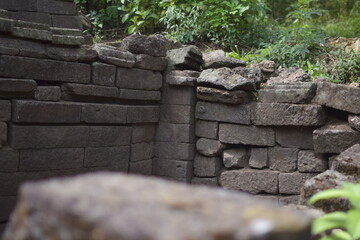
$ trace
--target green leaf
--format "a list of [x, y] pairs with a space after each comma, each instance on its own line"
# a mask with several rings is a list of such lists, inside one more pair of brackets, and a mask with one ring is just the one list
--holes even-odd
[[349, 212], [348, 210], [347, 217], [346, 228], [355, 240], [356, 239], [360, 238], [360, 210], [350, 210]]
[[312, 197], [310, 199], [307, 203], [312, 204], [320, 200], [324, 200], [325, 199], [341, 197], [341, 198], [352, 197], [353, 195], [354, 194], [349, 194], [349, 192], [343, 189], [330, 189], [318, 193], [316, 194]]
[[348, 233], [342, 230], [336, 230], [333, 234], [336, 238], [338, 240], [354, 240], [354, 238]]
[[321, 233], [327, 230], [333, 229], [336, 228], [340, 228], [345, 227], [345, 226], [347, 219], [347, 214], [343, 212], [333, 212], [335, 213], [330, 213], [322, 216], [313, 221], [312, 226], [312, 233], [315, 234]]

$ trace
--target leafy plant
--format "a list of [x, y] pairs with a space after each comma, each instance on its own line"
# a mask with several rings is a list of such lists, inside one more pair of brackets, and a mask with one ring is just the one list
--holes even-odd
[[332, 189], [323, 191], [316, 194], [309, 200], [309, 204], [312, 204], [318, 201], [326, 199], [335, 198], [344, 198], [348, 199], [351, 204], [353, 208], [347, 212], [335, 212], [326, 214], [318, 218], [313, 222], [312, 227], [312, 234], [326, 233], [331, 232], [319, 240], [360, 240], [360, 183], [356, 184], [347, 183], [343, 185], [342, 189]]

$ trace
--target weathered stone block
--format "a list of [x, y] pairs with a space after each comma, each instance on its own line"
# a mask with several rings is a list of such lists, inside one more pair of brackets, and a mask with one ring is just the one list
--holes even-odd
[[354, 115], [349, 115], [348, 118], [348, 122], [351, 127], [356, 130], [360, 131], [360, 116]]
[[125, 50], [119, 49], [115, 47], [110, 46], [103, 44], [97, 44], [93, 47], [97, 52], [100, 60], [103, 62], [115, 65], [121, 67], [132, 68], [135, 64], [135, 56], [129, 52]]
[[196, 147], [197, 151], [206, 156], [212, 157], [215, 156], [220, 156], [225, 148], [226, 148], [226, 145], [222, 143], [218, 140], [202, 138], [200, 138], [196, 143]]
[[219, 126], [218, 122], [215, 122], [198, 120], [196, 121], [195, 134], [198, 137], [200, 137], [212, 139], [218, 139], [218, 130]]
[[11, 117], [11, 105], [10, 101], [6, 100], [0, 100], [0, 121], [10, 121]]
[[84, 148], [61, 148], [57, 149], [36, 149], [20, 150], [20, 158], [19, 171], [37, 171], [52, 170], [69, 169], [80, 168], [83, 166], [84, 158]]
[[333, 161], [331, 169], [339, 172], [346, 175], [350, 175], [354, 176], [358, 179], [360, 179], [360, 144], [357, 144], [343, 152], [337, 157]]
[[15, 150], [9, 149], [1, 149], [0, 152], [0, 172], [15, 172], [19, 170], [19, 152]]
[[119, 171], [128, 172], [129, 158], [130, 152], [129, 147], [113, 147], [91, 148], [86, 148], [85, 152], [84, 167], [113, 167]]
[[188, 87], [184, 86], [180, 87], [173, 86], [166, 84], [164, 84], [162, 90], [162, 101], [160, 101], [164, 104], [175, 105], [195, 105], [196, 103], [196, 92], [194, 88], [192, 87]]
[[278, 194], [278, 177], [279, 173], [275, 171], [263, 170], [258, 170], [242, 169], [240, 170], [231, 170], [222, 172], [220, 176], [220, 185], [224, 187], [225, 189], [242, 191], [247, 192], [254, 194], [263, 193]]
[[210, 187], [217, 187], [219, 186], [218, 179], [217, 177], [207, 178], [203, 178], [193, 177], [191, 180], [191, 184], [198, 185], [202, 185]]
[[162, 76], [159, 72], [155, 72], [147, 70], [139, 69], [135, 69], [117, 68], [117, 74], [116, 85], [120, 88], [130, 89], [151, 90], [158, 90], [161, 88], [162, 84]]
[[45, 41], [49, 42], [52, 41], [53, 37], [52, 33], [49, 31], [45, 30], [41, 30], [29, 28], [16, 27], [12, 27], [12, 35], [16, 37], [31, 39]]
[[148, 175], [152, 175], [152, 159], [148, 159], [150, 160], [146, 160], [137, 162], [130, 162], [129, 165], [129, 173], [133, 174]]
[[161, 108], [160, 115], [161, 113], [160, 119], [162, 122], [178, 124], [193, 124], [194, 122], [194, 110], [193, 106], [179, 105], [162, 105]]
[[306, 173], [301, 173], [296, 172], [292, 173], [280, 173], [279, 176], [279, 193], [282, 194], [300, 194], [300, 191], [305, 182], [309, 179], [315, 176], [316, 176], [316, 174]]
[[316, 129], [313, 134], [314, 148], [316, 153], [340, 153], [344, 151], [352, 146], [356, 144], [360, 144], [360, 132], [352, 129], [346, 122], [334, 122], [336, 123], [331, 123], [319, 129]]
[[115, 82], [116, 74], [116, 67], [112, 65], [96, 62], [94, 63], [92, 63], [92, 83], [96, 84], [97, 85], [110, 86], [114, 86]]
[[203, 57], [205, 62], [205, 66], [204, 67], [205, 69], [212, 68], [220, 68], [224, 67], [233, 68], [242, 66], [246, 66], [246, 62], [240, 60], [235, 58], [227, 57], [224, 51], [222, 50], [217, 50], [207, 53], [205, 53]]
[[52, 44], [64, 45], [75, 46], [79, 46], [83, 44], [84, 42], [84, 37], [82, 36], [77, 36], [65, 35], [61, 35], [53, 34], [52, 37]]
[[320, 126], [324, 124], [326, 119], [325, 111], [321, 106], [317, 105], [286, 104], [284, 103], [258, 103], [255, 109], [253, 122], [255, 125], [276, 126]]
[[112, 104], [84, 104], [82, 108], [81, 116], [81, 120], [82, 122], [91, 123], [118, 123], [116, 124], [126, 123], [127, 115], [127, 106], [118, 105]]
[[76, 123], [80, 122], [81, 106], [80, 104], [64, 103], [45, 102], [37, 101], [31, 101], [15, 100], [12, 104], [12, 118], [13, 122], [26, 123]]
[[190, 45], [182, 48], [173, 49], [168, 51], [167, 54], [168, 62], [169, 60], [168, 67], [170, 69], [191, 70], [200, 71], [201, 67], [202, 66], [204, 62], [202, 58], [202, 54], [199, 48], [195, 46]]
[[55, 15], [51, 15], [51, 20], [53, 28], [54, 27], [62, 28], [77, 29], [82, 30], [83, 28], [81, 20], [79, 16], [73, 16]]
[[252, 98], [251, 93], [241, 90], [229, 91], [212, 88], [204, 87], [197, 87], [197, 98], [201, 100], [212, 102], [216, 102], [228, 104], [241, 104], [250, 102]]
[[175, 124], [160, 122], [158, 125], [158, 131], [157, 129], [156, 137], [157, 141], [166, 142], [180, 142], [191, 143], [195, 142], [194, 129], [194, 125], [188, 124]]
[[[83, 239], [90, 239], [93, 234], [86, 226], [91, 225], [96, 232], [101, 232], [105, 239], [156, 239], [160, 240], [169, 239], [179, 240], [192, 239], [202, 240], [220, 238], [217, 236], [242, 236], [237, 239], [247, 240], [258, 238], [258, 231], [251, 231], [253, 225], [260, 226], [273, 226], [262, 235], [266, 239], [310, 240], [310, 220], [303, 213], [281, 208], [272, 203], [255, 199], [245, 194], [238, 194], [221, 190], [186, 186], [182, 184], [170, 183], [160, 179], [149, 178], [119, 174], [98, 173], [69, 179], [54, 180], [47, 182], [26, 184], [21, 190], [21, 197], [12, 221], [6, 232], [4, 240], [17, 239], [19, 232], [14, 229], [19, 229], [27, 236], [34, 238], [33, 229], [37, 229], [47, 237], [46, 228], [55, 238], [60, 238], [62, 232], [67, 232], [70, 239], [74, 239], [74, 236], [83, 236]], [[23, 208], [36, 214], [25, 214], [21, 212]], [[129, 222], [137, 222], [136, 226], [129, 224]], [[34, 223], [29, 228], [28, 222]], [[73, 212], [77, 213], [75, 218]], [[24, 223], [20, 219], [24, 219]]]
[[165, 57], [166, 55], [167, 45], [167, 41], [163, 38], [160, 36], [154, 35], [156, 36], [151, 36], [139, 35], [135, 34], [125, 38], [121, 43], [121, 48], [125, 49], [135, 54], [145, 54], [156, 57]]
[[143, 54], [138, 54], [140, 55], [136, 55], [136, 62], [134, 67], [148, 70], [159, 71], [163, 71], [166, 69], [167, 65], [168, 62], [166, 58], [162, 57], [154, 57], [149, 55]]
[[195, 145], [193, 144], [187, 143], [167, 142], [157, 142], [155, 148], [155, 156], [162, 159], [174, 159], [178, 160], [191, 161], [194, 159], [195, 149]]
[[46, 53], [44, 44], [37, 42], [27, 40], [18, 38], [13, 38], [6, 36], [0, 36], [0, 52], [1, 54], [10, 55], [18, 55], [30, 57], [43, 58], [46, 56]]
[[62, 84], [61, 88], [63, 93], [62, 96], [64, 98], [68, 98], [68, 96], [93, 97], [114, 98], [118, 98], [119, 94], [119, 92], [118, 88], [114, 87], [110, 87], [91, 85], [80, 84], [66, 83], [67, 84]]
[[[15, 196], [7, 196], [5, 197], [0, 197], [0, 221], [3, 222], [7, 222], [9, 219], [11, 214], [15, 207], [17, 201], [17, 197]], [[3, 233], [3, 230], [2, 232], [0, 228], [0, 232]]]
[[282, 172], [292, 172], [296, 171], [297, 167], [298, 155], [299, 150], [294, 148], [289, 148], [273, 147], [275, 148], [270, 148], [268, 153], [269, 161], [269, 165], [270, 169], [275, 170]]
[[36, 100], [43, 101], [60, 101], [61, 95], [61, 88], [56, 86], [38, 86], [35, 92], [34, 97]]
[[293, 83], [279, 84], [271, 85], [259, 91], [259, 98], [261, 102], [266, 103], [308, 103], [312, 100], [316, 93], [316, 89], [317, 87], [316, 83], [302, 82], [297, 83]]
[[164, 159], [154, 158], [153, 163], [153, 175], [165, 177], [174, 180], [185, 182], [190, 182], [193, 175], [193, 163], [188, 161], [180, 161], [176, 160]]
[[279, 204], [285, 206], [293, 204], [298, 205], [299, 203], [298, 204], [300, 197], [300, 195], [292, 195], [290, 196], [285, 196], [279, 197]]
[[299, 151], [298, 156], [298, 171], [304, 173], [308, 172], [309, 173], [320, 173], [326, 171], [328, 168], [328, 162], [325, 156], [321, 154], [317, 154], [313, 151], [309, 150], [305, 151]]
[[132, 144], [131, 147], [131, 154], [130, 161], [132, 162], [136, 162], [151, 159], [154, 157], [154, 143], [152, 142], [143, 142], [145, 143], [140, 143]]
[[160, 110], [158, 106], [130, 106], [128, 107], [127, 118], [127, 123], [157, 123], [159, 120], [160, 114]]
[[133, 143], [150, 142], [154, 141], [155, 137], [156, 127], [157, 126], [152, 124], [150, 125], [137, 125], [133, 126], [131, 142]]
[[76, 7], [75, 3], [71, 1], [67, 1], [47, 0], [38, 0], [37, 4], [37, 8], [39, 12], [44, 12], [53, 14], [64, 15], [76, 15]]
[[0, 122], [0, 148], [2, 148], [2, 147], [7, 145], [7, 124], [2, 122]]
[[80, 48], [75, 48], [67, 47], [56, 45], [48, 45], [47, 44], [46, 49], [47, 58], [63, 61], [82, 62], [92, 62], [96, 60], [97, 56], [98, 56], [96, 51], [91, 48], [86, 47]]
[[10, 146], [15, 149], [42, 148], [69, 148], [84, 147], [87, 145], [88, 137], [88, 127], [82, 126], [28, 126], [16, 125], [12, 124], [9, 131], [10, 141]]
[[222, 104], [214, 103], [198, 102], [196, 106], [196, 118], [199, 119], [213, 121], [226, 122], [242, 124], [249, 125], [250, 123], [252, 104], [233, 106]]
[[238, 148], [228, 149], [223, 152], [223, 163], [226, 168], [243, 168], [247, 166], [248, 166], [248, 162], [249, 158], [247, 150], [245, 147], [240, 147]]
[[11, 32], [13, 28], [14, 22], [12, 19], [0, 18], [0, 31], [3, 32]]
[[249, 163], [249, 165], [251, 168], [255, 168], [259, 169], [266, 168], [269, 166], [268, 159], [268, 148], [251, 148]]
[[16, 12], [9, 12], [11, 19], [12, 19], [31, 22], [43, 24], [47, 25], [51, 25], [51, 19], [50, 14], [45, 13], [33, 12], [22, 11], [18, 11]]
[[0, 97], [5, 98], [21, 98], [32, 97], [35, 91], [37, 86], [36, 82], [32, 80], [12, 79], [0, 78]]
[[276, 138], [276, 142], [282, 146], [285, 147], [292, 147], [302, 149], [314, 149], [313, 140], [313, 131], [317, 128], [313, 127], [302, 127], [298, 126], [294, 127], [288, 126], [286, 127], [279, 127], [275, 128]]
[[46, 81], [65, 82], [86, 83], [90, 83], [90, 71], [91, 73], [90, 65], [86, 64], [66, 62], [50, 60], [46, 60], [22, 57], [6, 56], [0, 56], [0, 75], [4, 77], [23, 78]]
[[221, 169], [222, 164], [221, 163], [221, 159], [218, 157], [205, 157], [199, 154], [197, 154], [194, 160], [194, 175], [198, 177], [215, 177], [219, 176]]
[[22, 0], [2, 0], [0, 4], [0, 8], [2, 9], [16, 11], [25, 11], [36, 12], [37, 10], [37, 0], [30, 0], [26, 1]]
[[170, 71], [166, 76], [166, 83], [170, 84], [168, 85], [187, 86], [196, 86], [197, 78], [199, 77], [200, 73], [201, 72], [186, 70], [181, 70], [183, 71], [177, 70], [172, 70], [174, 71]]
[[237, 144], [251, 145], [260, 146], [275, 146], [275, 131], [271, 128], [263, 127], [249, 126], [245, 126], [230, 124], [220, 124], [219, 129], [219, 138], [222, 143]]
[[333, 108], [344, 111], [350, 112], [356, 114], [360, 114], [360, 103], [359, 99], [360, 93], [360, 88], [353, 87], [337, 84], [322, 82], [318, 83], [317, 93], [313, 101], [318, 104]]
[[89, 129], [88, 146], [99, 147], [105, 147], [120, 146], [129, 145], [131, 140], [131, 127], [117, 126], [90, 126]]
[[119, 97], [121, 99], [132, 100], [151, 101], [160, 101], [161, 99], [161, 92], [159, 91], [138, 90], [131, 89], [120, 89], [119, 92], [120, 92]]

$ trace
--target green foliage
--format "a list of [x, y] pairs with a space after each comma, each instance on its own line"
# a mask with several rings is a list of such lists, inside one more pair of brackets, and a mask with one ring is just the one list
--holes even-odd
[[320, 217], [313, 221], [312, 228], [312, 234], [326, 233], [331, 232], [319, 240], [360, 240], [360, 183], [354, 184], [347, 183], [343, 185], [342, 189], [332, 189], [323, 191], [316, 194], [309, 200], [309, 204], [313, 204], [318, 201], [326, 199], [335, 198], [344, 198], [348, 199], [351, 204], [353, 208], [347, 212], [335, 212], [324, 215]]

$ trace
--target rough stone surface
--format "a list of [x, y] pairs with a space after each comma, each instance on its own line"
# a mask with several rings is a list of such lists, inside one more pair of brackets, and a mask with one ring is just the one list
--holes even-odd
[[194, 129], [194, 125], [188, 124], [175, 124], [160, 122], [158, 125], [158, 130], [156, 136], [157, 141], [166, 142], [181, 142], [190, 143], [195, 142]]
[[130, 162], [129, 165], [129, 173], [133, 174], [146, 175], [151, 175], [152, 173], [152, 159], [150, 159], [148, 160], [136, 162]]
[[[352, 176], [347, 176], [333, 170], [329, 170], [312, 178], [306, 181], [301, 189], [300, 204], [305, 204], [312, 196], [321, 191], [329, 189], [337, 189], [342, 187], [343, 183], [349, 182], [356, 183], [356, 178]], [[341, 211], [346, 211], [351, 208], [350, 204], [347, 200], [339, 198], [334, 198], [332, 199], [322, 200], [315, 203], [313, 207], [319, 208], [326, 212]]]
[[270, 85], [281, 83], [298, 82], [306, 82], [310, 80], [310, 77], [308, 73], [307, 73], [303, 70], [299, 68], [293, 67], [289, 68], [284, 68], [278, 71], [278, 76], [270, 78], [267, 83]]
[[160, 101], [161, 99], [161, 95], [160, 91], [139, 90], [132, 89], [120, 89], [119, 92], [120, 92], [119, 97], [121, 99], [130, 100], [149, 101]]
[[131, 144], [131, 152], [130, 161], [133, 162], [144, 161], [142, 160], [152, 159], [154, 156], [154, 144], [151, 142], [145, 142], [141, 143]]
[[269, 164], [268, 163], [268, 148], [251, 148], [250, 154], [249, 165], [252, 168], [260, 169], [265, 168], [267, 168]]
[[194, 122], [194, 110], [193, 106], [181, 105], [183, 106], [177, 105], [162, 105], [161, 108], [161, 121], [164, 122], [178, 124], [193, 124]]
[[[20, 227], [30, 240], [36, 239], [39, 235], [35, 235], [31, 229], [39, 229], [42, 238], [49, 238], [49, 231], [54, 236], [62, 236], [65, 232], [67, 236], [77, 236], [79, 240], [90, 239], [93, 233], [87, 229], [91, 226], [106, 239], [112, 240], [121, 238], [125, 240], [136, 239], [148, 240], [152, 239], [165, 240], [171, 239], [175, 240], [196, 239], [201, 240], [218, 238], [224, 236], [232, 236], [236, 240], [248, 240], [257, 238], [259, 232], [257, 227], [260, 223], [270, 227], [260, 233], [266, 240], [281, 239], [306, 240], [310, 239], [310, 220], [295, 211], [282, 209], [274, 204], [259, 200], [254, 200], [251, 196], [232, 193], [224, 190], [215, 190], [202, 187], [187, 186], [156, 179], [105, 173], [39, 183], [28, 183], [21, 188], [21, 197], [12, 221], [6, 232], [4, 240], [15, 239], [23, 240], [15, 229]], [[22, 206], [37, 215], [21, 215]], [[21, 216], [25, 219], [26, 225], [16, 224]], [[77, 221], [73, 216], [73, 212], [77, 212]], [[129, 222], [136, 222], [137, 225], [129, 225]], [[79, 190], [83, 193], [80, 197]]]
[[345, 86], [345, 85], [322, 82], [318, 83], [317, 93], [313, 101], [318, 104], [333, 108], [344, 111], [350, 112], [356, 114], [360, 114], [360, 103], [359, 99], [360, 93], [360, 88]]
[[178, 105], [196, 105], [196, 92], [194, 88], [192, 87], [188, 87], [184, 86], [180, 87], [173, 86], [166, 84], [164, 84], [162, 88], [162, 98], [161, 102], [165, 104]]
[[247, 166], [248, 166], [248, 162], [249, 158], [247, 150], [245, 147], [240, 147], [238, 148], [228, 149], [223, 152], [223, 163], [226, 168], [243, 168]]
[[348, 118], [349, 125], [354, 129], [360, 131], [360, 116], [354, 115], [349, 115]]
[[240, 170], [231, 170], [222, 172], [220, 176], [220, 185], [226, 189], [247, 192], [254, 194], [264, 193], [277, 194], [278, 192], [278, 177], [279, 173], [275, 171], [261, 170], [242, 169]]
[[35, 91], [37, 86], [36, 82], [32, 80], [14, 79], [6, 79], [0, 78], [0, 97], [5, 98], [17, 98], [28, 97], [32, 97]]
[[130, 36], [123, 39], [121, 43], [121, 48], [125, 49], [135, 54], [145, 54], [156, 57], [165, 57], [166, 55], [166, 51], [167, 41], [162, 38], [155, 35], [156, 36], [152, 36], [138, 35], [135, 34]]
[[328, 168], [328, 162], [325, 156], [321, 154], [317, 154], [313, 151], [309, 150], [303, 150], [298, 152], [298, 171], [304, 173], [320, 173], [326, 171]]
[[222, 143], [237, 144], [251, 145], [260, 146], [275, 146], [275, 131], [271, 128], [251, 126], [246, 126], [230, 124], [220, 124], [219, 129], [219, 138]]
[[131, 138], [131, 129], [130, 127], [120, 126], [90, 126], [89, 129], [89, 134], [87, 146], [96, 147], [110, 147], [125, 146], [130, 144]]
[[306, 181], [306, 180], [310, 179], [316, 175], [317, 174], [305, 173], [301, 173], [296, 172], [292, 173], [280, 173], [279, 176], [279, 193], [284, 194], [300, 194], [300, 191]]
[[209, 178], [203, 178], [193, 177], [191, 180], [191, 184], [197, 185], [201, 185], [211, 187], [218, 187], [219, 185], [218, 180], [219, 179], [215, 177]]
[[84, 149], [80, 148], [63, 148], [59, 149], [36, 149], [20, 150], [20, 158], [19, 171], [38, 171], [51, 170], [70, 169], [79, 168], [83, 166], [84, 158]]
[[45, 30], [41, 30], [30, 28], [16, 27], [12, 27], [11, 31], [13, 36], [15, 36], [20, 38], [24, 38], [37, 40], [44, 41], [52, 41], [53, 37], [52, 33], [49, 31]]
[[115, 85], [116, 73], [116, 67], [112, 65], [100, 63], [99, 62], [96, 62], [92, 63], [92, 83], [98, 85], [109, 86], [113, 86]]
[[298, 155], [299, 150], [294, 148], [287, 148], [275, 147], [269, 149], [268, 158], [269, 156], [269, 165], [270, 169], [275, 170], [282, 172], [292, 172], [296, 170], [297, 169], [297, 165]]
[[285, 196], [279, 197], [279, 204], [285, 206], [293, 204], [296, 205], [298, 204], [300, 196], [298, 195], [293, 195], [289, 196]]
[[138, 69], [134, 69], [118, 68], [117, 71], [117, 76], [116, 85], [120, 88], [130, 89], [153, 90], [158, 90], [161, 88], [162, 84], [162, 76], [160, 73], [147, 70]]
[[173, 159], [187, 161], [192, 161], [194, 158], [195, 147], [194, 144], [187, 143], [169, 142], [158, 142], [156, 143], [155, 152], [155, 156], [162, 159]]
[[332, 163], [332, 167], [331, 169], [339, 172], [346, 175], [350, 175], [354, 176], [358, 179], [360, 179], [360, 144], [357, 144], [343, 152], [337, 157], [336, 157]]
[[313, 140], [313, 131], [317, 128], [313, 127], [307, 127], [295, 126], [297, 127], [291, 126], [288, 126], [284, 127], [276, 127], [275, 131], [276, 135], [276, 142], [279, 144], [283, 147], [292, 147], [302, 149], [314, 149]]
[[184, 71], [177, 70], [173, 70], [166, 75], [166, 82], [170, 85], [189, 86], [195, 86], [198, 78], [200, 74], [200, 72], [188, 70], [182, 70]]
[[89, 97], [94, 97], [113, 98], [118, 98], [119, 94], [119, 92], [118, 88], [114, 87], [109, 87], [93, 85], [77, 84], [70, 83], [66, 83], [61, 86], [61, 89], [63, 93], [62, 97], [67, 98], [70, 94], [70, 96]]
[[194, 175], [198, 177], [215, 177], [219, 176], [221, 169], [222, 164], [221, 163], [221, 159], [218, 157], [206, 157], [199, 154], [197, 154], [194, 160]]
[[315, 129], [313, 136], [314, 146], [315, 152], [320, 153], [340, 153], [345, 150], [356, 144], [360, 144], [360, 132], [352, 129], [346, 122], [332, 122], [319, 129]]
[[0, 152], [0, 166], [1, 164], [0, 172], [14, 172], [18, 171], [19, 167], [19, 152], [11, 149], [1, 149]]
[[200, 138], [196, 143], [196, 147], [197, 151], [206, 156], [212, 157], [215, 156], [220, 156], [222, 152], [226, 147], [226, 145], [217, 140], [212, 139]]
[[193, 177], [193, 163], [189, 161], [181, 161], [177, 160], [165, 159], [154, 158], [153, 163], [153, 175], [158, 176], [164, 177], [169, 179], [184, 182], [190, 182], [192, 177]]
[[190, 45], [185, 47], [176, 49], [170, 50], [167, 52], [168, 64], [168, 68], [170, 69], [191, 70], [200, 71], [201, 67], [202, 66], [204, 62], [202, 58], [202, 54], [199, 48], [195, 46]]
[[81, 106], [80, 104], [65, 103], [43, 102], [39, 101], [35, 101], [15, 100], [12, 104], [12, 121], [22, 123], [76, 123], [80, 122]]
[[[0, 221], [4, 222], [8, 221], [9, 217], [14, 209], [16, 204], [17, 200], [16, 196], [6, 196], [4, 197], [0, 197], [0, 217]], [[4, 229], [3, 228], [2, 230], [0, 226], [0, 233], [2, 234]]]
[[46, 48], [46, 53], [47, 57], [51, 59], [63, 61], [82, 62], [91, 62], [95, 61], [98, 56], [97, 52], [93, 49], [88, 47], [78, 48], [73, 48], [55, 45], [47, 45]]
[[90, 66], [87, 64], [47, 60], [31, 58], [10, 56], [0, 56], [0, 76], [7, 77], [18, 78], [22, 78], [47, 81], [64, 82], [85, 83], [89, 83], [91, 78], [90, 74], [91, 70]]
[[229, 68], [220, 68], [218, 69], [209, 69], [202, 71], [199, 78], [197, 80], [198, 84], [202, 86], [218, 87], [228, 90], [246, 90], [251, 91], [256, 89], [256, 84], [254, 79], [244, 76], [237, 71]]
[[54, 27], [62, 28], [77, 29], [83, 30], [81, 19], [79, 16], [74, 16], [56, 15], [51, 15], [51, 20], [53, 28]]
[[42, 148], [51, 148], [84, 147], [87, 145], [88, 137], [88, 127], [84, 126], [32, 126], [10, 125], [10, 146], [15, 149]]
[[0, 122], [0, 148], [2, 148], [2, 147], [7, 145], [7, 124], [3, 122]]
[[84, 104], [82, 108], [81, 119], [82, 122], [91, 123], [126, 123], [127, 121], [127, 107], [125, 106], [109, 104]]
[[251, 94], [245, 91], [241, 90], [229, 91], [212, 88], [204, 87], [197, 87], [197, 98], [201, 100], [212, 102], [226, 103], [229, 104], [241, 104], [250, 102], [253, 98]]
[[242, 124], [249, 125], [251, 120], [251, 110], [253, 106], [252, 104], [233, 106], [223, 104], [213, 103], [201, 102], [199, 101], [196, 105], [196, 115], [195, 113], [197, 119], [213, 121], [225, 122]]
[[203, 58], [205, 63], [204, 67], [205, 69], [212, 68], [220, 68], [224, 67], [233, 68], [242, 66], [246, 66], [245, 62], [235, 58], [227, 57], [226, 56], [225, 52], [222, 50], [218, 50], [203, 54]]
[[140, 68], [148, 70], [159, 71], [163, 71], [166, 69], [168, 62], [166, 58], [160, 57], [154, 57], [149, 55], [143, 54], [138, 54], [140, 55], [136, 55], [136, 61], [135, 66], [136, 68]]
[[93, 47], [97, 52], [100, 60], [103, 62], [116, 65], [116, 66], [123, 67], [132, 68], [135, 64], [135, 56], [129, 52], [125, 50], [120, 49], [110, 46], [103, 44], [97, 44]]
[[264, 61], [250, 65], [250, 67], [255, 67], [260, 68], [263, 73], [268, 74], [274, 73], [276, 70], [276, 63], [274, 61], [268, 60], [264, 60]]
[[320, 126], [324, 124], [326, 119], [325, 111], [321, 106], [317, 105], [288, 104], [280, 103], [259, 103], [256, 105], [253, 122], [255, 125], [274, 126]]
[[270, 86], [260, 90], [259, 94], [259, 98], [261, 102], [268, 103], [308, 103], [312, 100], [316, 93], [316, 87], [317, 87], [316, 83], [287, 83], [285, 84], [280, 84], [270, 85]]
[[151, 142], [153, 141], [155, 137], [156, 125], [150, 124], [148, 125], [139, 125], [133, 126], [133, 128], [131, 140], [132, 143], [149, 142]]
[[0, 36], [0, 52], [1, 54], [10, 55], [19, 55], [28, 57], [43, 58], [46, 56], [46, 52], [44, 44], [37, 42], [32, 41], [18, 38], [13, 38], [6, 36]]
[[219, 126], [218, 122], [214, 122], [198, 120], [196, 121], [195, 134], [196, 136], [210, 139], [217, 139], [218, 137], [218, 126]]
[[83, 44], [84, 42], [84, 38], [83, 36], [79, 36], [63, 35], [57, 35], [53, 34], [52, 37], [52, 43], [55, 44], [63, 45], [74, 46], [79, 46]]
[[0, 100], [0, 121], [9, 121], [11, 118], [11, 102], [7, 100]]
[[110, 166], [119, 171], [127, 172], [129, 163], [129, 147], [105, 147], [101, 148], [85, 148], [85, 156], [84, 163], [85, 167], [108, 167]]
[[155, 123], [159, 122], [160, 112], [159, 106], [154, 106], [148, 105], [150, 106], [144, 106], [140, 105], [138, 106], [130, 106], [128, 107], [127, 118], [127, 123]]
[[35, 92], [34, 97], [36, 100], [43, 101], [59, 101], [61, 97], [61, 88], [56, 86], [38, 86]]

